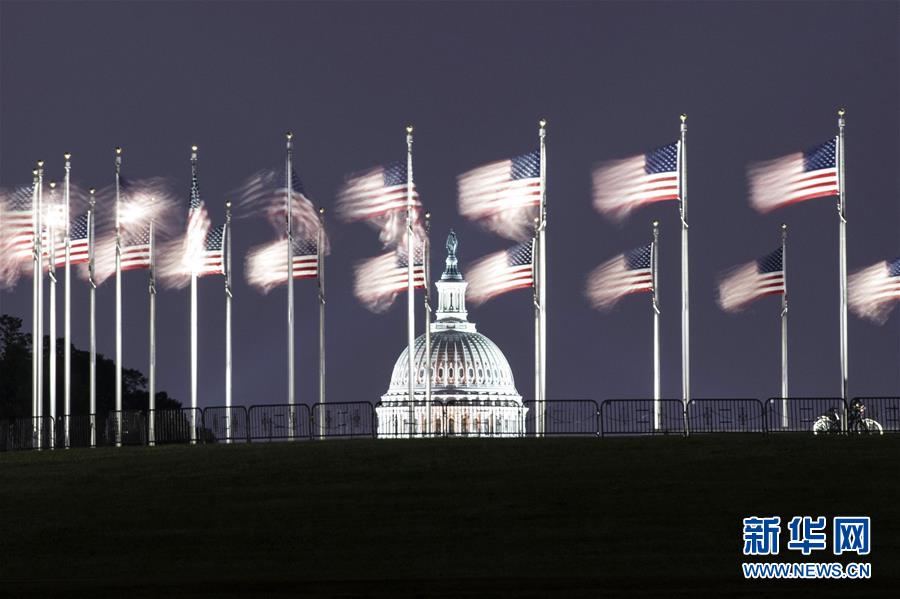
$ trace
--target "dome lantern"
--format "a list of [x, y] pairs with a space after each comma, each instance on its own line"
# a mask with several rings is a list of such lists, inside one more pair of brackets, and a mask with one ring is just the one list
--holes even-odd
[[458, 260], [456, 254], [458, 242], [455, 232], [451, 229], [446, 242], [447, 256], [445, 262], [445, 269], [440, 279], [435, 283], [438, 290], [438, 298], [436, 314], [436, 321], [431, 326], [432, 332], [451, 329], [475, 332], [475, 325], [467, 321], [467, 312], [465, 304], [465, 295], [468, 283], [464, 279], [458, 268]]

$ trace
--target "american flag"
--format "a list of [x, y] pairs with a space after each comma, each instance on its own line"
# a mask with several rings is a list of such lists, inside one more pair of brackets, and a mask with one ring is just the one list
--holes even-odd
[[758, 212], [765, 213], [784, 206], [811, 199], [837, 195], [839, 191], [836, 161], [836, 138], [810, 149], [775, 159], [751, 164], [748, 170], [751, 204]]
[[[286, 238], [282, 238], [267, 244], [251, 249], [247, 256], [245, 272], [249, 283], [265, 292], [275, 287], [286, 283]], [[294, 279], [309, 279], [318, 277], [318, 265], [317, 240], [313, 238], [295, 238], [293, 242], [292, 275]]]
[[211, 224], [204, 202], [200, 198], [199, 186], [196, 167], [196, 156], [192, 156], [193, 165], [187, 228], [184, 240], [184, 262], [194, 271], [198, 271], [201, 267], [207, 233]]
[[481, 304], [498, 295], [521, 288], [532, 287], [534, 283], [533, 260], [533, 241], [530, 240], [516, 245], [509, 249], [489, 255], [475, 262], [469, 270], [467, 278], [469, 283], [467, 296], [473, 304]]
[[883, 261], [855, 273], [848, 278], [848, 295], [849, 307], [858, 317], [870, 320], [878, 324], [883, 324], [887, 319], [894, 306], [895, 301], [900, 299], [900, 257], [892, 261]]
[[603, 214], [617, 221], [623, 220], [633, 211], [647, 204], [663, 201], [679, 199], [678, 178], [678, 165], [679, 143], [675, 142], [637, 156], [607, 162], [598, 166], [593, 172], [593, 202], [596, 209]]
[[[396, 162], [385, 166], [379, 166], [352, 176], [348, 179], [338, 196], [337, 206], [338, 214], [346, 221], [358, 221], [378, 218], [395, 211], [405, 211], [407, 204], [407, 167], [405, 162]], [[418, 193], [413, 185], [413, 202], [416, 209], [421, 207]]]
[[[238, 191], [241, 206], [254, 212], [262, 207], [270, 222], [279, 234], [285, 230], [285, 176], [283, 170], [266, 169], [258, 172], [248, 178]], [[306, 196], [304, 187], [297, 170], [293, 169], [291, 175], [291, 211], [293, 232], [302, 236], [314, 234], [320, 224], [318, 214], [313, 204]]]
[[530, 236], [533, 225], [533, 219], [541, 202], [540, 151], [533, 151], [510, 159], [498, 161], [476, 168], [457, 177], [460, 215], [471, 220], [480, 221], [489, 229], [505, 237], [513, 239]]
[[783, 251], [780, 247], [769, 254], [755, 261], [734, 268], [719, 284], [718, 302], [721, 308], [728, 312], [734, 312], [742, 310], [750, 303], [762, 297], [775, 294], [783, 294], [785, 290], [785, 283], [783, 257]]
[[34, 189], [31, 185], [15, 189], [10, 195], [3, 225], [8, 239], [8, 246], [11, 256], [15, 260], [26, 260], [32, 257], [34, 248], [34, 236], [33, 193]]
[[653, 279], [652, 264], [653, 246], [650, 244], [633, 249], [611, 259], [597, 267], [589, 274], [586, 285], [586, 296], [593, 307], [602, 310], [610, 309], [625, 296], [636, 293], [653, 292]]
[[123, 229], [120, 234], [121, 256], [121, 270], [125, 271], [134, 269], [149, 268], [151, 264], [150, 231], [149, 224], [135, 223], [133, 228]]
[[[408, 287], [408, 264], [407, 255], [402, 250], [398, 249], [361, 262], [355, 267], [354, 293], [358, 300], [372, 312], [382, 312], [386, 310], [392, 305], [397, 294], [406, 291]], [[414, 264], [414, 288], [425, 288], [425, 275], [422, 257], [421, 245], [416, 251], [416, 260]]]
[[89, 259], [89, 213], [84, 213], [73, 220], [70, 230], [70, 264], [88, 263]]
[[224, 256], [225, 224], [219, 226], [210, 228], [206, 236], [204, 247], [197, 273], [198, 276], [225, 274], [224, 265]]

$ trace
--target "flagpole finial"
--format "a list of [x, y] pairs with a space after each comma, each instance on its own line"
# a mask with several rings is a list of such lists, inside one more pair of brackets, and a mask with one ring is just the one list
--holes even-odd
[[320, 207], [319, 210], [320, 215], [324, 215], [326, 210], [324, 207]]
[[839, 117], [843, 118], [845, 114], [845, 108], [841, 107], [840, 107], [837, 112]]
[[117, 156], [122, 154], [122, 148], [119, 146], [118, 145], [115, 149], [115, 153]]
[[43, 168], [44, 162], [43, 160], [39, 160], [38, 159], [37, 164], [38, 169], [39, 169]]
[[655, 229], [656, 228], [659, 226], [659, 222], [658, 220], [654, 220], [652, 223], [652, 225]]
[[55, 189], [56, 185], [56, 182], [51, 181], [49, 184], [49, 186], [51, 189]]
[[541, 118], [539, 122], [539, 125], [541, 129], [545, 129], [547, 125], [547, 119], [545, 118]]
[[96, 193], [96, 189], [92, 187], [89, 190], [90, 195], [94, 195]]
[[37, 177], [38, 173], [38, 171], [37, 169], [33, 169], [33, 176], [36, 177]]
[[683, 123], [685, 123], [687, 119], [687, 115], [684, 113], [683, 112], [680, 116], [680, 121]]
[[426, 220], [430, 220], [431, 216], [431, 214], [430, 212], [426, 212], [424, 216], [424, 217]]
[[64, 158], [67, 162], [68, 161], [71, 159], [71, 153], [67, 152], [64, 154]]
[[406, 126], [406, 130], [407, 134], [411, 135], [413, 132], [413, 125], [411, 124], [407, 124]]
[[231, 200], [226, 200], [225, 206], [227, 210], [230, 210], [232, 205], [232, 204]]
[[197, 152], [198, 150], [198, 146], [196, 145], [192, 145], [191, 148], [192, 152]]

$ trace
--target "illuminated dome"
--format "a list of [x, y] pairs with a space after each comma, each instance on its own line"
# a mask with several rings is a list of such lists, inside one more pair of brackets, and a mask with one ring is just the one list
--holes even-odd
[[[516, 390], [512, 370], [503, 353], [495, 343], [476, 330], [475, 324], [468, 321], [465, 303], [466, 282], [458, 270], [456, 252], [458, 244], [455, 234], [451, 231], [447, 243], [446, 268], [440, 280], [436, 282], [439, 295], [435, 322], [430, 324], [431, 346], [429, 361], [425, 358], [426, 336], [421, 334], [415, 341], [414, 350], [415, 368], [414, 392], [415, 404], [412, 411], [408, 401], [409, 381], [408, 348], [404, 348], [395, 364], [388, 389], [377, 408], [379, 436], [409, 435], [410, 412], [414, 413], [416, 436], [428, 434], [427, 423], [431, 422], [431, 433], [459, 435], [518, 435], [525, 417], [521, 396]], [[426, 384], [429, 362], [431, 367], [431, 418], [426, 403]]]

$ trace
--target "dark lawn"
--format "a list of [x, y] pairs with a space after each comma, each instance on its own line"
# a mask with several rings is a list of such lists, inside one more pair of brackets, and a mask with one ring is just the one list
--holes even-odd
[[[104, 449], [0, 454], [0, 592], [15, 596], [81, 595], [134, 597], [335, 595], [340, 596], [596, 596], [625, 593], [642, 596], [709, 595], [799, 596], [814, 592], [837, 596], [892, 595], [900, 583], [900, 436], [876, 438], [817, 438], [791, 435], [637, 439], [557, 439], [309, 442], [221, 446]], [[872, 581], [778, 583], [744, 582], [741, 577], [741, 518], [752, 515], [814, 515], [839, 515], [870, 515], [873, 522]], [[786, 551], [786, 526], [782, 536], [782, 558], [801, 562], [801, 554]], [[835, 561], [829, 551], [816, 560]]]

